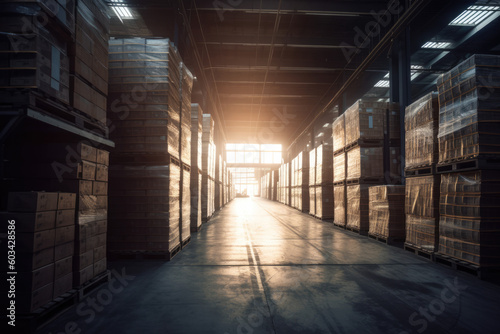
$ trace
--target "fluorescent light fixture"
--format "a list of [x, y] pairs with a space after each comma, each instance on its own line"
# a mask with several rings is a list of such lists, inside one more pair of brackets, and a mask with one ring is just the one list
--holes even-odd
[[110, 5], [116, 15], [121, 19], [132, 19], [133, 17], [132, 13], [130, 12], [129, 8], [123, 5], [123, 0], [111, 0], [112, 3], [116, 3], [117, 5], [110, 4], [112, 5]]
[[470, 7], [453, 20], [449, 25], [456, 26], [476, 26], [478, 25], [489, 17], [496, 12], [500, 10], [500, 6], [470, 6]]
[[390, 83], [389, 80], [380, 80], [380, 81], [376, 83], [374, 87], [381, 88], [388, 88], [390, 87]]
[[444, 49], [448, 48], [453, 44], [449, 42], [426, 42], [422, 47], [422, 48], [429, 49]]

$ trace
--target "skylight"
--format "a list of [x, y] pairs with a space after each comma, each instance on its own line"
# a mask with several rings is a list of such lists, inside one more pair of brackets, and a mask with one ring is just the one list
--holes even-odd
[[381, 88], [389, 88], [390, 86], [389, 80], [381, 80], [377, 83], [376, 83], [374, 87]]
[[463, 12], [448, 25], [455, 26], [476, 26], [478, 25], [489, 17], [496, 12], [500, 10], [500, 6], [470, 6], [467, 10]]
[[411, 65], [411, 79], [412, 81], [417, 78], [417, 77], [421, 75], [421, 72], [419, 70], [423, 69], [425, 67], [418, 65]]
[[422, 48], [431, 49], [444, 49], [448, 48], [453, 44], [449, 42], [426, 42], [422, 47]]
[[112, 4], [110, 5], [116, 15], [121, 19], [130, 19], [134, 18], [128, 7], [124, 6], [123, 0], [111, 0], [112, 3], [116, 3], [117, 5]]

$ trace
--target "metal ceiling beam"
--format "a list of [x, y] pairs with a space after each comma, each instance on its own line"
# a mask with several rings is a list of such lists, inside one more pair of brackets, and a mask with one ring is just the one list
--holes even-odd
[[[289, 44], [279, 43], [274, 45], [274, 47], [278, 47], [301, 48], [327, 49], [344, 49], [346, 48], [357, 49], [357, 47], [353, 46], [330, 45], [310, 44]], [[228, 42], [212, 41], [207, 42], [200, 42], [200, 44], [203, 44], [215, 46], [233, 46], [254, 47], [270, 47], [273, 45], [270, 43], [263, 43], [241, 42]]]
[[291, 143], [289, 147], [292, 147], [299, 137], [300, 138], [304, 134], [325, 111], [332, 107], [332, 104], [341, 99], [344, 93], [362, 74], [368, 67], [377, 58], [386, 50], [396, 37], [400, 35], [426, 6], [432, 1], [430, 0], [415, 0], [410, 6], [399, 18], [384, 36], [381, 38], [379, 42], [364, 59], [362, 63], [358, 67], [345, 82], [332, 98], [322, 107], [313, 119], [299, 134], [295, 133], [290, 137]]

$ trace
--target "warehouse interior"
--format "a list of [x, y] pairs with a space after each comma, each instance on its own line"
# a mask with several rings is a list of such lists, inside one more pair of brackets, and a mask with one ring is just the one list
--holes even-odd
[[24, 0], [0, 2], [0, 216], [3, 221], [0, 242], [6, 261], [4, 298], [5, 322], [9, 333], [360, 333], [498, 333], [497, 309], [500, 296], [500, 192], [500, 130], [500, 1], [496, 0], [343, 0], [335, 1], [269, 0]]

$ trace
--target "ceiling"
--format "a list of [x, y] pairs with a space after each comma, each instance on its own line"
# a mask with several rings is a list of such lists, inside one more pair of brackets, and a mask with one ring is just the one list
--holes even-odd
[[[337, 107], [341, 111], [366, 94], [372, 97], [389, 98], [389, 87], [373, 87], [388, 74], [390, 66], [389, 50], [397, 44], [387, 43], [362, 72], [351, 77], [395, 23], [403, 14], [398, 11], [399, 1], [329, 1], [195, 0], [189, 1], [123, 0], [135, 18], [121, 21], [112, 14], [112, 36], [151, 36], [172, 38], [178, 46], [182, 57], [197, 78], [191, 100], [201, 104], [205, 112], [213, 114], [226, 142], [279, 143], [287, 146], [299, 136], [319, 114]], [[449, 23], [476, 1], [438, 1], [420, 0], [421, 6], [416, 14], [411, 17], [408, 33], [411, 43], [411, 63], [419, 65], [418, 74], [412, 82], [412, 99], [435, 89], [436, 77], [472, 53], [498, 53], [500, 19], [496, 18], [482, 29], [473, 32], [474, 27], [449, 27]], [[458, 42], [449, 50], [422, 49], [422, 45], [428, 41], [442, 39]], [[364, 35], [372, 28], [373, 36]], [[391, 43], [398, 37], [392, 36]]]

